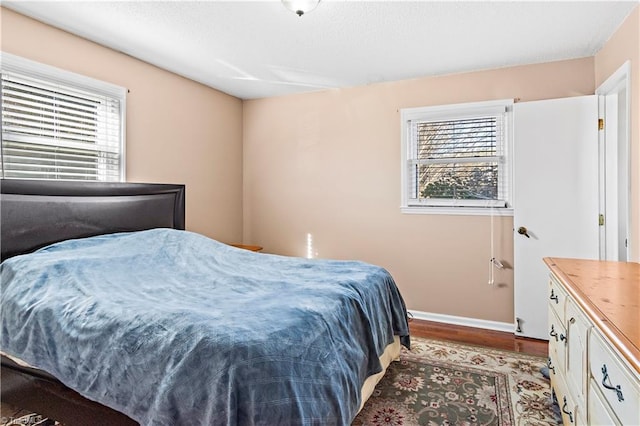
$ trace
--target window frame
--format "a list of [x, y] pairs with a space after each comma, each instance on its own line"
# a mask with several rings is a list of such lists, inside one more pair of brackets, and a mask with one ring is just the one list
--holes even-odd
[[[401, 212], [407, 214], [481, 215], [513, 216], [513, 186], [513, 99], [503, 99], [499, 100], [432, 106], [400, 109], [401, 125]], [[414, 204], [410, 202], [408, 161], [412, 158], [410, 151], [414, 144], [411, 128], [413, 121], [448, 120], [458, 120], [485, 115], [490, 116], [503, 113], [500, 111], [504, 111], [504, 130], [503, 153], [504, 164], [500, 167], [500, 173], [505, 182], [505, 196], [506, 206], [498, 206], [462, 205], [454, 199], [437, 199], [430, 203]]]
[[[21, 77], [38, 79], [43, 80], [51, 84], [59, 84], [65, 86], [70, 86], [81, 91], [90, 92], [97, 95], [111, 97], [120, 101], [119, 116], [120, 125], [119, 134], [119, 159], [118, 182], [126, 182], [126, 105], [127, 89], [120, 86], [48, 65], [5, 52], [0, 52], [0, 73], [14, 73]], [[75, 180], [73, 179], [42, 179], [46, 180]], [[85, 181], [107, 181], [95, 179]], [[0, 170], [0, 175], [5, 173]]]

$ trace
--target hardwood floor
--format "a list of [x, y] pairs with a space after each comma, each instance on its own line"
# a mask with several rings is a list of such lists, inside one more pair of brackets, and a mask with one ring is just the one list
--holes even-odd
[[520, 352], [534, 355], [545, 356], [548, 354], [548, 341], [518, 337], [516, 337], [513, 333], [509, 333], [483, 329], [453, 325], [415, 319], [411, 319], [409, 323], [411, 336], [454, 341], [464, 343]]

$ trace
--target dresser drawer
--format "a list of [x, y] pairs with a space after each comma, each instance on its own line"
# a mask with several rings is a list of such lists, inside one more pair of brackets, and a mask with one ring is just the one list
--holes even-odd
[[548, 328], [549, 346], [558, 346], [560, 345], [564, 347], [566, 343], [566, 338], [567, 334], [566, 329], [563, 323], [552, 309], [549, 309], [548, 314]]
[[552, 384], [564, 425], [575, 425], [584, 423], [584, 418], [580, 417], [582, 421], [578, 421], [578, 406], [574, 401], [562, 377], [556, 377], [556, 380], [552, 380]]
[[589, 384], [588, 405], [588, 411], [589, 415], [588, 424], [592, 426], [621, 426], [620, 422], [610, 410], [608, 404], [604, 401], [604, 397], [597, 391], [598, 385], [592, 377]]
[[592, 329], [589, 340], [589, 369], [593, 379], [590, 383], [597, 386], [599, 393], [603, 395], [612, 411], [623, 425], [640, 425], [640, 385], [637, 375], [634, 375], [615, 352], [608, 345], [598, 331]]
[[548, 349], [554, 368], [554, 372], [563, 376], [563, 379], [566, 375], [566, 331], [564, 327], [553, 310], [549, 308], [548, 313], [548, 330], [549, 342]]
[[549, 281], [548, 300], [550, 309], [554, 311], [563, 324], [565, 320], [565, 303], [567, 298], [567, 294], [563, 287], [558, 282], [555, 276], [551, 274]]
[[565, 323], [567, 335], [566, 346], [566, 380], [574, 398], [576, 403], [580, 406], [586, 405], [586, 397], [588, 376], [587, 361], [588, 334], [591, 326], [585, 315], [572, 299], [568, 299], [565, 306], [566, 321]]

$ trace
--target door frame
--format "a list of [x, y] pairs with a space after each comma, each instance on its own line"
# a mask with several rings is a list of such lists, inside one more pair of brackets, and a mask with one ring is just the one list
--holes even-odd
[[[631, 70], [630, 61], [626, 61], [596, 89], [595, 93], [599, 99], [599, 117], [604, 120], [604, 131], [599, 131], [599, 197], [600, 213], [604, 218], [604, 225], [600, 227], [600, 260], [629, 261], [632, 241], [629, 237], [631, 212], [631, 196], [630, 173], [631, 162], [630, 153], [630, 84]], [[617, 156], [615, 161], [607, 157], [607, 153]], [[611, 141], [606, 138], [614, 139], [615, 145], [611, 150]], [[616, 182], [611, 182], [611, 176], [617, 177]], [[619, 103], [619, 96], [624, 96], [623, 100]]]

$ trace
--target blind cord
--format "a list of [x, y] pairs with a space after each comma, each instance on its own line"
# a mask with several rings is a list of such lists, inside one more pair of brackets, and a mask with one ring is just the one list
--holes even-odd
[[494, 208], [492, 205], [490, 208], [490, 271], [490, 275], [488, 285], [495, 285], [495, 268], [502, 269], [504, 268], [503, 264], [495, 258], [494, 235]]
[[494, 258], [495, 260], [494, 253], [494, 209], [492, 205], [490, 208], [490, 257], [491, 255], [490, 262], [490, 275], [488, 283], [490, 285], [494, 285]]

